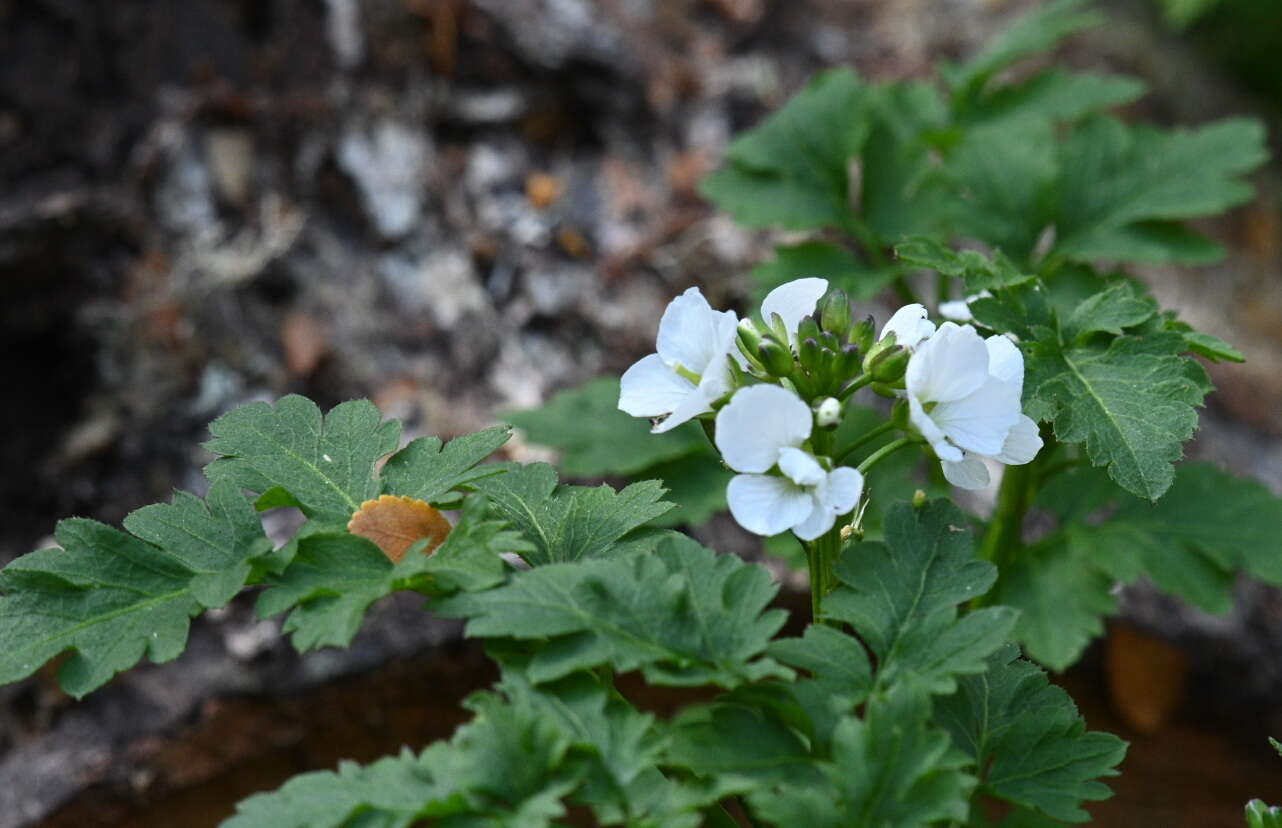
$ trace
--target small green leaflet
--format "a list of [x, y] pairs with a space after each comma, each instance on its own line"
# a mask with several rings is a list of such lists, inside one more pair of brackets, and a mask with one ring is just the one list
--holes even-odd
[[1117, 581], [1130, 582], [1146, 573], [1164, 590], [1183, 597], [1209, 612], [1224, 612], [1230, 609], [1236, 570], [1243, 569], [1270, 582], [1282, 583], [1282, 560], [1277, 549], [1282, 533], [1282, 501], [1255, 480], [1233, 476], [1208, 463], [1191, 463], [1180, 466], [1170, 490], [1155, 504], [1123, 496], [1116, 512], [1100, 524], [1071, 526], [1069, 537], [1078, 557], [1090, 561]]
[[468, 618], [466, 636], [548, 640], [531, 661], [526, 675], [534, 682], [552, 681], [575, 671], [610, 663], [619, 671], [641, 669], [651, 683], [679, 686], [714, 684], [729, 688], [768, 676], [791, 676], [791, 672], [761, 654], [784, 621], [784, 610], [766, 610], [777, 589], [766, 570], [731, 556], [719, 556], [680, 535], [661, 541], [653, 552], [546, 565], [513, 575], [507, 584], [490, 591], [451, 596], [437, 603], [438, 613]]
[[801, 638], [783, 638], [772, 642], [767, 651], [769, 655], [789, 666], [809, 673], [809, 678], [800, 678], [791, 685], [791, 694], [804, 710], [810, 726], [807, 734], [821, 751], [830, 743], [832, 732], [840, 718], [866, 699], [872, 688], [872, 667], [864, 647], [858, 639], [827, 626], [810, 625]]
[[703, 180], [700, 192], [747, 227], [779, 227], [798, 230], [843, 226], [850, 214], [848, 163], [860, 150], [868, 134], [866, 90], [856, 74], [846, 67], [818, 75], [785, 105], [756, 128], [734, 139], [727, 151], [726, 165]]
[[1107, 467], [1110, 477], [1127, 491], [1154, 501], [1163, 494], [1174, 479], [1173, 461], [1182, 458], [1182, 443], [1191, 437], [1197, 425], [1196, 407], [1201, 405], [1206, 390], [1190, 374], [1187, 360], [1178, 355], [1185, 349], [1183, 336], [1173, 333], [1158, 333], [1141, 336], [1119, 336], [1107, 345], [1064, 346], [1050, 337], [1026, 346], [1025, 413], [1037, 420], [1053, 422], [1057, 439], [1066, 443], [1084, 443], [1092, 464]]
[[444, 445], [438, 437], [417, 438], [389, 458], [382, 472], [383, 493], [412, 497], [435, 505], [455, 503], [460, 497], [448, 494], [461, 488], [469, 488], [477, 480], [499, 474], [510, 468], [510, 464], [478, 464], [503, 446], [510, 437], [510, 429], [502, 425], [454, 438]]
[[18, 557], [0, 575], [0, 684], [24, 678], [60, 652], [75, 650], [59, 672], [60, 685], [71, 695], [81, 698], [145, 656], [158, 663], [176, 658], [185, 648], [190, 617], [206, 609], [225, 605], [243, 586], [254, 560], [272, 550], [252, 506], [230, 483], [215, 483], [205, 501], [178, 492], [172, 504], [149, 506], [130, 515], [125, 522], [132, 535], [90, 520], [75, 518], [60, 522], [54, 535], [60, 546]]
[[1008, 643], [990, 657], [986, 673], [960, 678], [958, 692], [935, 701], [936, 718], [952, 735], [954, 744], [966, 752], [981, 773], [980, 793], [1039, 810], [1051, 817], [1070, 822], [1085, 822], [1090, 816], [1080, 807], [1083, 801], [1106, 799], [1112, 792], [1097, 779], [1114, 775], [1126, 751], [1126, 743], [1111, 734], [1085, 731], [1085, 723], [1065, 690], [1049, 683], [1045, 674], [1033, 664], [1020, 659], [1017, 646]]
[[458, 730], [449, 742], [436, 742], [417, 756], [406, 750], [366, 766], [343, 762], [338, 772], [314, 772], [295, 777], [275, 792], [255, 795], [238, 804], [238, 814], [222, 823], [221, 828], [336, 828], [355, 824], [380, 828], [405, 828], [429, 820], [442, 828], [477, 826], [544, 828], [566, 813], [561, 800], [578, 786], [583, 768], [568, 739], [552, 723], [528, 708], [509, 705], [493, 694], [478, 694], [469, 701], [477, 716]]
[[1006, 607], [988, 607], [957, 618], [957, 606], [988, 591], [998, 574], [994, 565], [976, 558], [966, 516], [947, 500], [933, 500], [918, 510], [903, 502], [890, 507], [885, 520], [885, 543], [864, 542], [846, 549], [836, 569], [842, 586], [823, 600], [823, 612], [852, 625], [877, 659], [876, 687], [886, 687], [911, 675], [933, 693], [952, 693], [956, 675], [982, 672], [985, 658], [1009, 638], [1018, 614]]
[[1016, 119], [1040, 119], [1053, 122], [1074, 121], [1087, 115], [1129, 103], [1141, 97], [1146, 90], [1145, 83], [1130, 77], [1093, 73], [1079, 73], [1052, 67], [1015, 85], [995, 87], [975, 107], [959, 113], [959, 119], [965, 124], [989, 126]]
[[257, 608], [261, 618], [292, 610], [283, 628], [301, 653], [322, 646], [348, 646], [358, 630], [371, 603], [395, 591], [410, 589], [438, 596], [460, 590], [483, 590], [503, 582], [506, 566], [501, 557], [502, 553], [522, 553], [531, 547], [515, 533], [506, 529], [503, 521], [487, 520], [484, 499], [474, 495], [465, 502], [463, 514], [442, 545], [429, 556], [421, 553], [421, 546], [411, 547], [399, 564], [394, 564], [372, 541], [344, 532], [321, 532], [300, 537], [294, 557], [284, 572], [269, 579], [270, 588], [260, 595]]
[[[1152, 261], [1161, 259], [1149, 248], [1159, 239], [1151, 234], [1133, 247], [1117, 234], [1139, 223], [1187, 219], [1217, 213], [1247, 201], [1254, 191], [1240, 178], [1267, 160], [1263, 126], [1249, 119], [1227, 119], [1200, 128], [1169, 131], [1128, 126], [1117, 120], [1101, 116], [1087, 119], [1070, 132], [1061, 147], [1061, 176], [1055, 252], [1082, 261], [1103, 258]], [[1173, 253], [1164, 259], [1182, 259], [1187, 237], [1172, 238]]]
[[977, 780], [965, 771], [968, 757], [953, 747], [947, 734], [930, 724], [930, 702], [926, 691], [907, 682], [871, 699], [864, 720], [846, 716], [835, 728], [831, 761], [817, 762], [825, 781], [818, 785], [795, 785], [788, 781], [748, 793], [747, 800], [757, 816], [775, 825], [794, 825], [801, 814], [809, 828], [923, 828], [945, 821], [964, 821], [967, 816], [969, 795]]
[[475, 481], [474, 486], [488, 497], [496, 511], [531, 542], [532, 548], [523, 555], [526, 561], [535, 566], [601, 556], [631, 532], [672, 509], [673, 504], [662, 501], [664, 488], [656, 481], [637, 482], [618, 492], [608, 486], [588, 487], [558, 485], [557, 474], [551, 466], [540, 463], [525, 466], [500, 475]]
[[1157, 304], [1142, 288], [1130, 281], [1124, 280], [1115, 283], [1108, 288], [1087, 298], [1077, 305], [1064, 324], [1064, 336], [1067, 341], [1085, 342], [1091, 334], [1103, 332], [1119, 335], [1123, 334], [1123, 329], [1138, 326], [1157, 314]]
[[262, 401], [234, 409], [210, 424], [211, 439], [204, 447], [220, 457], [204, 468], [206, 476], [213, 482], [225, 480], [260, 494], [276, 490], [285, 490], [310, 518], [345, 523], [363, 502], [381, 494], [374, 470], [377, 460], [397, 449], [401, 427], [398, 421], [383, 421], [379, 410], [367, 400], [350, 401], [337, 406], [324, 416], [313, 402], [296, 394], [281, 398], [274, 407]]
[[1024, 274], [1000, 252], [991, 258], [977, 251], [969, 250], [955, 251], [930, 237], [920, 236], [906, 239], [895, 247], [896, 256], [907, 263], [932, 269], [946, 276], [963, 278], [968, 292], [976, 293], [983, 290], [992, 290], [1027, 283], [1035, 277], [1031, 274]]

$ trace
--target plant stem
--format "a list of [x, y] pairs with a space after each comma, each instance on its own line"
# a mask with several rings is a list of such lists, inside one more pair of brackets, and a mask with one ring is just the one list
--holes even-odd
[[834, 461], [836, 465], [841, 465], [858, 449], [873, 440], [894, 429], [896, 425], [893, 421], [889, 421], [857, 437], [852, 443], [845, 447], [835, 459]]
[[1029, 463], [1024, 465], [1006, 466], [998, 493], [997, 503], [992, 519], [980, 545], [980, 557], [1002, 567], [1010, 565], [1021, 543], [1024, 518], [1031, 500], [1035, 463]]
[[822, 609], [822, 599], [836, 587], [835, 567], [841, 544], [839, 527], [833, 529], [805, 545], [809, 571], [813, 623], [831, 626], [837, 626], [834, 622], [824, 616]]
[[951, 278], [943, 273], [939, 273], [937, 279], [936, 311], [941, 303], [951, 300]]
[[868, 373], [864, 373], [842, 388], [838, 395], [839, 400], [844, 401], [850, 397], [856, 391], [866, 386], [872, 382], [872, 376]]
[[866, 472], [883, 459], [903, 447], [913, 444], [913, 440], [905, 437], [891, 442], [882, 447], [868, 457], [857, 466], [857, 470], [862, 474]]

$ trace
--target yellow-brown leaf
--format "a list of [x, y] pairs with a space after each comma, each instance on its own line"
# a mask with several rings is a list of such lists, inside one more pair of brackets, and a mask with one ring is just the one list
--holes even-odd
[[412, 545], [424, 538], [430, 539], [424, 551], [429, 555], [443, 542], [451, 529], [450, 523], [439, 511], [424, 501], [402, 496], [383, 495], [377, 499], [365, 501], [349, 522], [347, 528], [351, 533], [371, 540], [395, 563], [399, 563]]

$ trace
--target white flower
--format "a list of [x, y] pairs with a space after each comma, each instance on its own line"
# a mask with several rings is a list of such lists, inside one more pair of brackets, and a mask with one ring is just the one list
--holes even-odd
[[1020, 411], [1024, 368], [1022, 354], [1008, 338], [994, 335], [985, 340], [971, 327], [947, 322], [916, 350], [909, 362], [905, 378], [911, 423], [918, 429], [940, 459], [946, 479], [962, 488], [981, 488], [989, 483], [985, 457], [1016, 466], [1031, 461], [1042, 445], [1036, 424]]
[[733, 311], [720, 312], [712, 309], [697, 287], [692, 287], [670, 302], [660, 321], [656, 345], [657, 352], [636, 362], [622, 376], [619, 409], [635, 417], [664, 417], [651, 429], [655, 433], [666, 432], [699, 415], [712, 410], [712, 404], [731, 390], [732, 378], [728, 356], [735, 342], [737, 318]]
[[[730, 482], [726, 496], [733, 516], [744, 528], [761, 535], [774, 535], [790, 529], [802, 540], [813, 540], [831, 529], [838, 515], [850, 512], [858, 502], [864, 485], [862, 473], [844, 466], [830, 472], [800, 446], [809, 438], [812, 427], [812, 411], [798, 396], [776, 385], [757, 385], [741, 389], [717, 415], [715, 441], [727, 465], [739, 472]], [[783, 476], [765, 474], [777, 466]]]
[[933, 335], [936, 330], [935, 325], [927, 319], [928, 313], [922, 304], [913, 303], [902, 307], [895, 312], [883, 327], [878, 340], [884, 339], [889, 333], [894, 333], [896, 344], [910, 350], [916, 348], [920, 343]]
[[992, 297], [992, 293], [987, 290], [983, 290], [978, 293], [967, 296], [961, 300], [947, 301], [939, 304], [939, 314], [947, 319], [958, 322], [968, 322], [973, 320], [973, 315], [968, 304], [978, 299]]
[[767, 327], [771, 327], [773, 314], [778, 314], [783, 322], [789, 337], [789, 345], [796, 346], [797, 330], [802, 319], [813, 313], [819, 301], [828, 290], [828, 283], [826, 279], [812, 277], [794, 280], [781, 285], [770, 291], [762, 302], [761, 311]]

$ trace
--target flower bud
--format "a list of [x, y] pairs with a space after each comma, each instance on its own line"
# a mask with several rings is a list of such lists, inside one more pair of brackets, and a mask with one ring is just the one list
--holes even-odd
[[860, 352], [857, 346], [852, 344], [846, 344], [839, 351], [834, 370], [835, 376], [843, 383], [854, 378], [860, 369]]
[[859, 348], [861, 352], [867, 353], [871, 348], [874, 342], [875, 332], [875, 323], [873, 315], [869, 315], [853, 325], [849, 334], [849, 341]]
[[872, 366], [881, 358], [883, 354], [895, 348], [895, 334], [892, 332], [880, 340], [874, 343], [868, 348], [863, 350], [865, 354], [862, 365], [864, 372], [871, 372]]
[[904, 376], [911, 354], [905, 348], [897, 347], [882, 351], [873, 361], [870, 369], [874, 382], [896, 385]]
[[809, 373], [813, 374], [817, 372], [819, 368], [819, 353], [820, 349], [817, 339], [813, 337], [809, 337], [799, 342], [798, 349], [798, 360], [803, 368]]
[[815, 407], [815, 417], [816, 425], [823, 429], [834, 429], [840, 424], [842, 417], [841, 403], [833, 397], [825, 397]]
[[927, 504], [928, 498], [925, 491], [918, 488], [913, 494], [911, 502], [914, 508], [920, 510]]
[[818, 322], [811, 316], [807, 316], [802, 318], [798, 325], [797, 332], [797, 341], [800, 343], [807, 339], [815, 339], [817, 344], [820, 339], [821, 333]]
[[817, 308], [823, 330], [843, 339], [847, 336], [853, 325], [850, 303], [847, 294], [839, 288], [832, 288], [820, 301]]
[[757, 356], [766, 371], [774, 377], [785, 377], [791, 375], [794, 370], [794, 362], [790, 349], [782, 345], [772, 337], [766, 336], [757, 347]]
[[737, 323], [737, 337], [740, 350], [751, 359], [755, 359], [758, 352], [758, 348], [762, 341], [762, 334], [753, 320], [746, 318]]

